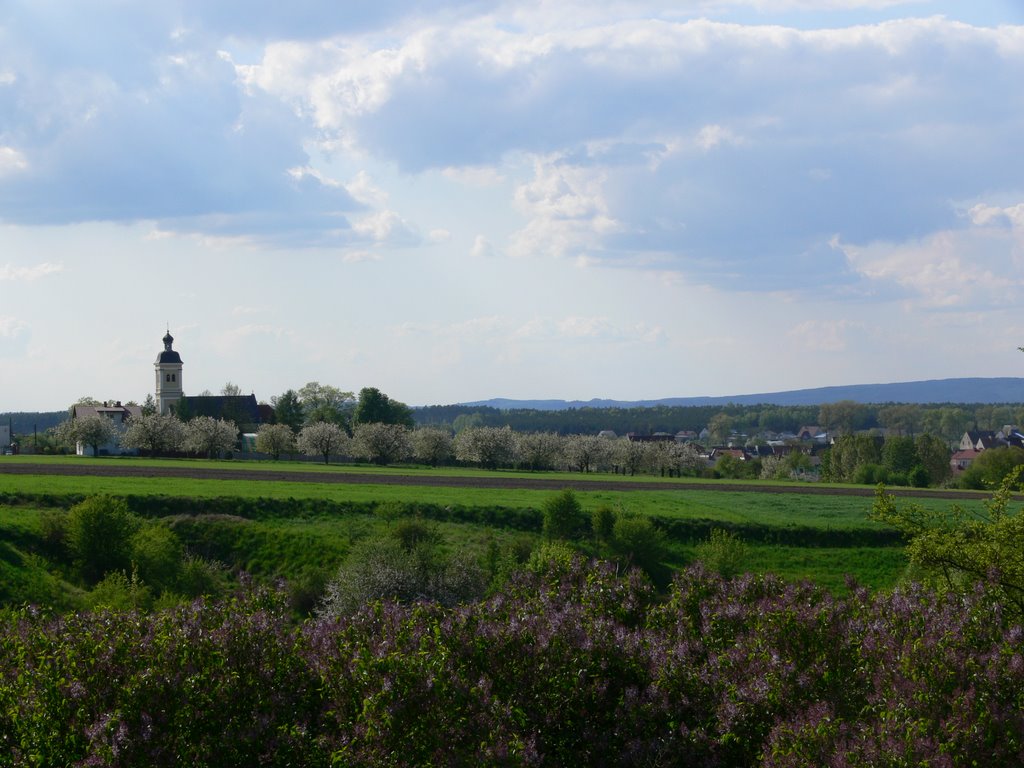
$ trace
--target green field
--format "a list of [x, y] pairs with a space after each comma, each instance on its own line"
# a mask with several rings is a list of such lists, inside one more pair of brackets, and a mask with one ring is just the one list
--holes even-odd
[[[67, 498], [100, 494], [194, 501], [201, 508], [201, 500], [278, 500], [259, 516], [177, 514], [167, 519], [189, 550], [260, 577], [315, 582], [338, 567], [355, 541], [385, 533], [387, 524], [372, 513], [373, 504], [432, 505], [431, 510], [456, 508], [509, 511], [505, 517], [484, 517], [506, 523], [430, 521], [446, 547], [482, 554], [493, 549], [528, 548], [540, 542], [539, 530], [511, 530], [508, 517], [535, 515], [554, 491], [517, 488], [452, 487], [416, 484], [416, 478], [528, 478], [571, 482], [586, 513], [602, 506], [655, 518], [671, 534], [666, 564], [675, 569], [693, 561], [696, 545], [691, 528], [676, 523], [711, 521], [742, 532], [748, 546], [744, 567], [755, 572], [773, 572], [790, 579], [810, 579], [838, 592], [844, 591], [847, 574], [873, 589], [896, 584], [906, 565], [902, 547], [890, 542], [885, 546], [866, 546], [858, 538], [885, 530], [869, 518], [871, 497], [801, 493], [807, 485], [793, 485], [790, 492], [774, 493], [734, 490], [670, 489], [658, 478], [646, 478], [642, 489], [586, 490], [587, 482], [615, 480], [615, 476], [542, 473], [490, 473], [478, 470], [319, 465], [299, 462], [181, 461], [161, 460], [4, 457], [21, 465], [174, 467], [227, 472], [262, 469], [279, 475], [297, 472], [378, 475], [382, 483], [323, 483], [282, 480], [162, 478], [0, 474], [0, 496], [18, 503], [0, 507], [0, 576], [9, 584], [5, 600], [19, 596], [18, 583], [33, 581], [35, 591], [56, 590], [68, 571], [51, 567], [51, 579], [41, 578], [48, 565], [38, 554], [43, 506], [67, 506]], [[321, 501], [315, 514], [282, 514], [272, 511], [283, 506], [294, 509], [296, 500]], [[921, 498], [920, 503], [935, 510], [950, 510], [953, 501]], [[815, 537], [838, 542], [828, 546], [815, 546]], [[395, 475], [403, 475], [404, 485], [386, 483]], [[593, 543], [583, 542], [584, 551], [595, 552]], [[961, 503], [968, 507], [982, 502], [970, 499]], [[805, 546], [793, 537], [801, 530]]]

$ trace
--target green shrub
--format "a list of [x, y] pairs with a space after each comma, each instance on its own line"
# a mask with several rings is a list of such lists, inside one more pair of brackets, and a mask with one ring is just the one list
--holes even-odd
[[86, 602], [92, 609], [104, 609], [118, 611], [146, 610], [152, 607], [152, 592], [139, 578], [137, 572], [133, 572], [130, 578], [120, 571], [111, 571], [98, 583], [86, 597]]
[[591, 519], [591, 525], [595, 538], [601, 542], [607, 542], [611, 540], [616, 519], [616, 513], [609, 505], [601, 505], [592, 512]]
[[107, 574], [114, 571], [128, 572], [131, 568], [132, 538], [140, 526], [140, 520], [130, 512], [124, 499], [108, 496], [93, 496], [72, 507], [67, 517], [67, 536], [69, 548], [80, 576], [88, 583], [96, 583]]
[[163, 524], [151, 523], [139, 529], [131, 539], [132, 559], [143, 582], [158, 592], [173, 587], [177, 581], [182, 562], [182, 545], [177, 535]]
[[565, 489], [556, 495], [545, 500], [542, 506], [543, 520], [543, 533], [547, 539], [563, 539], [570, 540], [576, 538], [585, 532], [589, 520], [584, 514], [579, 501], [571, 489]]
[[926, 468], [921, 465], [916, 465], [910, 472], [907, 477], [908, 484], [913, 487], [918, 488], [927, 488], [931, 483], [931, 479], [930, 474]]
[[619, 515], [613, 526], [611, 545], [614, 552], [629, 565], [639, 567], [661, 586], [667, 583], [667, 570], [662, 562], [667, 553], [665, 533], [656, 527], [650, 518], [634, 515]]
[[708, 540], [697, 546], [697, 559], [704, 563], [706, 567], [717, 573], [724, 578], [730, 578], [740, 573], [747, 555], [748, 549], [742, 540], [733, 533], [716, 527], [711, 532]]
[[178, 589], [186, 596], [191, 598], [216, 596], [222, 594], [225, 590], [225, 576], [223, 566], [214, 561], [193, 555], [189, 555], [182, 561], [178, 577]]

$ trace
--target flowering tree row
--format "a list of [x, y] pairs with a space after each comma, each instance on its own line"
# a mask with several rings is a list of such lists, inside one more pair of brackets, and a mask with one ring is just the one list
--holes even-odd
[[81, 443], [91, 447], [94, 455], [99, 455], [100, 446], [115, 440], [125, 450], [139, 450], [153, 456], [163, 453], [184, 451], [212, 458], [235, 447], [238, 440], [238, 429], [233, 422], [206, 416], [198, 416], [184, 423], [173, 415], [147, 413], [129, 419], [124, 430], [120, 432], [111, 420], [103, 416], [91, 415], [65, 421], [56, 429], [57, 439], [70, 444]]
[[696, 567], [678, 576], [666, 599], [657, 600], [645, 580], [576, 558], [526, 572], [484, 602], [446, 608], [434, 603], [379, 603], [294, 625], [277, 594], [254, 591], [229, 602], [203, 602], [152, 614], [98, 612], [50, 618], [27, 609], [8, 615], [0, 627], [0, 764], [147, 766], [192, 764], [398, 766], [406, 765], [813, 766], [1017, 766], [1024, 756], [1024, 630], [987, 589], [943, 594], [912, 586], [875, 596], [855, 587], [842, 599], [812, 587], [759, 576], [726, 580]]
[[584, 472], [616, 469], [626, 473], [696, 474], [707, 466], [693, 446], [674, 442], [642, 442], [588, 435], [563, 436], [546, 432], [518, 433], [507, 427], [467, 427], [453, 436], [449, 430], [438, 427], [409, 428], [403, 425], [376, 423], [357, 423], [350, 438], [339, 426], [326, 422], [319, 422], [302, 427], [295, 442], [290, 441], [287, 428], [280, 425], [264, 425], [260, 430], [256, 447], [275, 455], [296, 449], [305, 454], [323, 457], [326, 463], [330, 456], [350, 456], [381, 465], [411, 460], [435, 466], [455, 461], [488, 469], [515, 467], [533, 470], [563, 469]]

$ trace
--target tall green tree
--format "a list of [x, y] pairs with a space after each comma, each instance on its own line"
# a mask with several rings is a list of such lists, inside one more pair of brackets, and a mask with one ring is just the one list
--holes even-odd
[[308, 425], [320, 422], [333, 423], [351, 433], [353, 414], [356, 402], [352, 392], [342, 390], [336, 387], [314, 381], [308, 383], [299, 390], [298, 394], [303, 407], [304, 415], [304, 423]]
[[375, 423], [401, 425], [411, 429], [414, 425], [411, 409], [403, 403], [392, 399], [375, 387], [367, 387], [360, 390], [357, 403], [355, 407], [353, 420], [355, 424], [368, 424]]
[[822, 404], [819, 409], [818, 421], [830, 433], [849, 435], [863, 426], [866, 410], [865, 406], [852, 400], [843, 400], [832, 403]]
[[951, 454], [947, 443], [940, 438], [928, 433], [918, 436], [915, 445], [921, 464], [927, 473], [931, 485], [941, 485], [951, 476], [952, 472], [950, 461]]
[[293, 432], [297, 432], [303, 426], [305, 419], [304, 409], [298, 393], [294, 389], [289, 389], [279, 396], [271, 397], [271, 404], [274, 410], [275, 420], [277, 424], [287, 425]]
[[891, 472], [907, 474], [915, 465], [920, 464], [920, 461], [913, 438], [908, 436], [893, 436], [886, 439], [882, 448], [882, 465]]

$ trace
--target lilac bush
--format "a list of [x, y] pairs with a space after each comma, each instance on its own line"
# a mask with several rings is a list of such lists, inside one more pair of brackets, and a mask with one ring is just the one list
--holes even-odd
[[982, 585], [967, 595], [941, 594], [915, 585], [876, 595], [854, 585], [842, 599], [813, 586], [750, 575], [728, 580], [699, 566], [679, 574], [666, 597], [657, 595], [639, 573], [618, 574], [613, 566], [576, 559], [518, 575], [486, 601], [452, 607], [429, 603], [376, 602], [354, 612], [293, 624], [280, 594], [255, 590], [225, 602], [202, 602], [149, 615], [131, 612], [44, 616], [27, 609], [7, 615], [0, 631], [0, 765], [293, 765], [395, 766], [434, 765], [559, 766], [570, 764], [624, 766], [1017, 766], [1024, 762], [1024, 631], [993, 589]]

